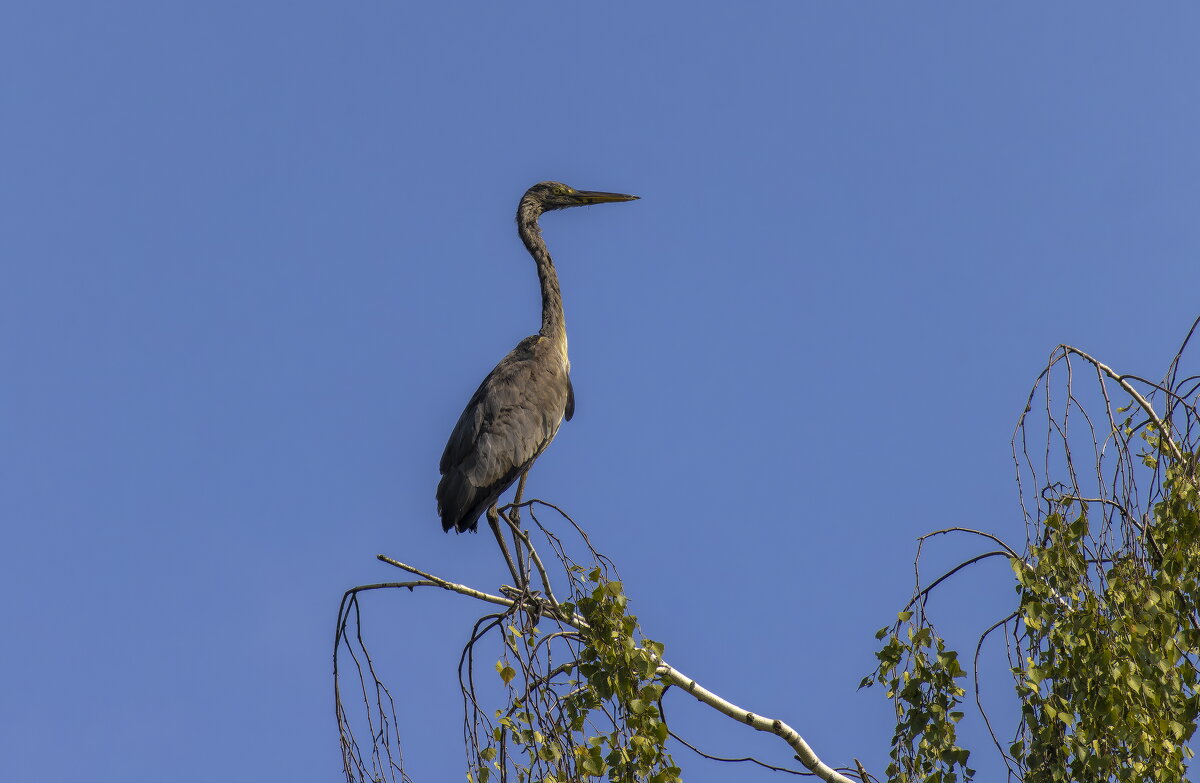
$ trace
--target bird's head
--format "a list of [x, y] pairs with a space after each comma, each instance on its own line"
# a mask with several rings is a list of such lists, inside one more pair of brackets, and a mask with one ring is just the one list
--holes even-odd
[[558, 209], [602, 203], [623, 202], [637, 200], [638, 196], [624, 194], [594, 191], [580, 191], [558, 182], [541, 182], [528, 189], [522, 199], [522, 206], [533, 207], [537, 213]]

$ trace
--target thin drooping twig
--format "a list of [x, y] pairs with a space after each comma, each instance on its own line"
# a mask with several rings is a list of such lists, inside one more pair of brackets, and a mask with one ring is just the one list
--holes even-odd
[[[428, 586], [432, 583], [421, 582], [396, 582], [360, 586], [344, 593], [340, 604], [335, 632], [333, 660], [335, 703], [344, 768], [348, 777], [355, 773], [360, 780], [382, 781], [385, 773], [394, 782], [397, 771], [403, 783], [411, 783], [404, 769], [396, 718], [396, 705], [389, 690], [380, 679], [363, 639], [358, 597], [363, 592], [384, 589]], [[372, 739], [371, 770], [367, 769], [358, 744], [349, 728], [348, 718], [341, 695], [341, 682], [339, 674], [339, 651], [343, 644], [354, 662]], [[355, 625], [354, 638], [365, 659], [366, 669], [350, 641], [347, 628], [353, 615]], [[375, 707], [372, 711], [366, 677], [369, 672], [375, 694]], [[379, 729], [375, 729], [372, 713], [380, 720]]]
[[955, 526], [930, 532], [919, 537], [917, 542], [922, 542], [928, 538], [953, 532], [962, 532], [977, 535], [991, 540], [1003, 549], [1009, 556], [1017, 559], [1021, 559], [1020, 555], [1001, 539], [994, 535], [987, 532], [965, 527]]
[[[1198, 326], [1200, 326], [1200, 315], [1193, 322], [1188, 332], [1169, 365], [1169, 371], [1167, 377], [1167, 385], [1171, 387], [1175, 387], [1175, 381], [1177, 377], [1178, 368], [1183, 355], [1190, 341], [1196, 332]], [[1185, 382], [1190, 379], [1185, 379]]]
[[998, 556], [1011, 557], [1008, 551], [994, 550], [969, 559], [959, 564], [945, 573], [914, 595], [901, 611], [907, 611], [916, 603], [924, 598], [941, 583], [959, 571], [985, 559]]
[[541, 505], [551, 509], [557, 513], [572, 526], [583, 542], [592, 557], [607, 571], [616, 571], [615, 566], [609, 558], [596, 550], [585, 530], [565, 511], [557, 505], [538, 499], [531, 499], [520, 504], [521, 507], [528, 507], [533, 518], [543, 532], [554, 541], [558, 540], [553, 534], [538, 522], [532, 508], [536, 505]]
[[984, 721], [990, 736], [1010, 772], [1015, 774], [1010, 757], [1001, 744], [992, 726], [988, 715], [982, 704], [979, 674], [979, 660], [983, 644], [987, 637], [996, 629], [1000, 627], [1006, 627], [1007, 623], [1017, 618], [1020, 614], [1015, 611], [992, 625], [982, 633], [977, 642], [973, 663], [973, 674], [975, 699], [977, 708]]
[[[1023, 563], [1028, 566], [1028, 562], [1018, 554], [1007, 544], [995, 535], [975, 529], [957, 526], [941, 529], [918, 537], [918, 559], [921, 546], [927, 538], [954, 532], [962, 532], [976, 535], [991, 540], [1000, 546], [1009, 557]], [[1071, 609], [1071, 604], [1067, 599], [1051, 587], [1051, 593], [1064, 608]], [[958, 570], [956, 567], [951, 573]], [[968, 561], [964, 566], [971, 563]]]
[[[470, 638], [460, 655], [458, 670], [460, 688], [464, 701], [464, 741], [478, 746], [478, 737], [476, 733], [478, 722], [470, 719], [471, 715], [486, 717], [486, 713], [478, 703], [475, 696], [476, 692], [474, 680], [474, 646], [476, 642], [502, 623], [507, 612], [487, 614], [476, 620]], [[467, 684], [463, 683], [464, 668], [466, 673]], [[466, 709], [468, 701], [474, 712]], [[489, 720], [486, 729], [492, 728]]]

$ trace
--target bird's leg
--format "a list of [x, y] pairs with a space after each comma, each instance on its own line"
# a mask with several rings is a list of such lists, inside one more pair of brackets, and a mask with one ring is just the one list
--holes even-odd
[[523, 547], [523, 543], [518, 536], [517, 532], [520, 528], [520, 518], [519, 505], [522, 501], [528, 473], [528, 469], [521, 475], [511, 508], [511, 520], [513, 527], [512, 533], [515, 547], [517, 552], [517, 565], [524, 579], [527, 586], [530, 575], [530, 565], [526, 559]]
[[522, 474], [518, 484], [513, 503], [514, 511], [514, 520], [519, 523], [519, 505], [522, 501], [529, 470], [527, 469]]
[[500, 525], [499, 514], [496, 506], [494, 503], [486, 512], [488, 522], [497, 540], [513, 579], [518, 590], [525, 590], [526, 582], [522, 577], [522, 572], [517, 569], [508, 550]]

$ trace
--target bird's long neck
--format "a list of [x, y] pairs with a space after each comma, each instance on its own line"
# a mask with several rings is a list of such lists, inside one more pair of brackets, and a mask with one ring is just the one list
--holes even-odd
[[538, 221], [541, 211], [540, 206], [529, 200], [523, 199], [519, 207], [517, 218], [519, 235], [535, 261], [540, 282], [542, 302], [542, 323], [540, 335], [553, 341], [558, 346], [565, 362], [567, 359], [567, 339], [561, 293], [557, 276], [551, 257], [542, 236]]

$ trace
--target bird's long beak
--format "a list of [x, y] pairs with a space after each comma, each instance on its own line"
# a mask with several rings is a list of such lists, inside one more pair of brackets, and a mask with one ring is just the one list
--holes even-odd
[[588, 205], [602, 203], [625, 202], [639, 199], [640, 197], [633, 195], [615, 193], [592, 191], [576, 191], [570, 195], [573, 199], [577, 199], [580, 205]]

